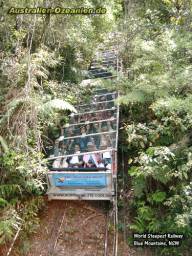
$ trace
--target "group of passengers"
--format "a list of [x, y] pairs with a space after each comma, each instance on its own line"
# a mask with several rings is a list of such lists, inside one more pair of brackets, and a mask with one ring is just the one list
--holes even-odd
[[95, 112], [96, 113], [84, 113], [76, 115], [72, 114], [71, 113], [70, 123], [72, 124], [77, 123], [92, 122], [100, 120], [104, 120], [109, 119], [114, 120], [116, 117], [116, 111], [112, 108], [111, 110]]
[[[113, 100], [110, 104], [103, 101], [109, 101], [115, 99], [117, 95], [115, 94], [104, 95], [98, 96], [93, 99], [93, 106], [95, 106], [97, 110], [102, 110], [97, 112], [93, 113], [72, 114], [70, 120], [70, 124], [78, 124], [76, 125], [71, 125], [67, 127], [61, 129], [61, 136], [55, 141], [54, 150], [54, 157], [60, 156], [54, 160], [52, 166], [54, 168], [100, 168], [111, 169], [111, 153], [110, 149], [115, 147], [116, 137], [115, 138], [116, 122], [116, 111]], [[91, 105], [88, 112], [94, 110]], [[100, 120], [108, 120], [103, 122], [97, 122]], [[104, 102], [101, 104], [96, 104], [96, 102]], [[104, 111], [103, 110], [108, 108], [111, 110]], [[71, 155], [73, 156], [66, 156]]]
[[[73, 156], [67, 157], [63, 157], [55, 159], [52, 166], [54, 168], [100, 168], [111, 169], [111, 153], [108, 148], [108, 144], [102, 144], [101, 146], [101, 150], [107, 150], [104, 152], [97, 152], [97, 150], [96, 146], [93, 141], [92, 143], [91, 141], [87, 143], [87, 152], [83, 154], [79, 155], [78, 154], [82, 153], [80, 145], [76, 143], [74, 146], [74, 151]], [[65, 145], [64, 143], [63, 146]]]
[[97, 95], [96, 97], [96, 94], [93, 98], [93, 101], [98, 102], [104, 101], [108, 101], [113, 100], [117, 98], [117, 93], [109, 93], [105, 95]]
[[[88, 136], [82, 136], [73, 138], [64, 139], [63, 136], [62, 136], [55, 141], [54, 150], [54, 156], [65, 155], [74, 154], [75, 152], [75, 145], [79, 145], [81, 153], [87, 151], [89, 143], [92, 143], [94, 146], [96, 151], [97, 150], [101, 150], [104, 144], [105, 145], [110, 148], [115, 146], [115, 133], [105, 133], [101, 134]], [[105, 127], [103, 127], [103, 131], [104, 132], [105, 131], [104, 129], [108, 129]]]
[[[99, 102], [106, 101], [111, 101], [116, 99], [117, 97], [117, 93], [115, 92], [116, 93], [112, 92], [114, 93], [108, 93], [99, 95], [99, 94], [92, 97], [91, 101], [91, 105], [92, 104]], [[83, 101], [79, 101], [79, 104], [83, 104], [84, 103]]]
[[106, 109], [110, 109], [114, 107], [115, 105], [114, 106], [114, 101], [111, 101], [107, 102], [103, 101], [104, 102], [100, 102], [98, 103], [96, 102], [92, 102], [90, 106], [90, 104], [77, 106], [76, 109], [78, 109], [79, 112], [84, 112], [82, 111], [86, 112], [90, 111], [90, 109], [93, 111], [103, 110]]
[[94, 123], [90, 123], [79, 125], [70, 126], [65, 128], [62, 128], [61, 131], [61, 135], [65, 137], [82, 136], [90, 134], [100, 133], [108, 131], [108, 132], [115, 131], [116, 129], [116, 123], [115, 121], [111, 121], [97, 122], [97, 121]]

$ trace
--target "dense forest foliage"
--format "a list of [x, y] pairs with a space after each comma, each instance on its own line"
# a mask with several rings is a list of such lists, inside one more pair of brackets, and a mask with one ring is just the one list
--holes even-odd
[[[114, 27], [117, 14], [121, 6], [114, 1], [106, 1], [101, 5], [108, 9], [107, 15], [40, 15], [36, 14], [30, 15], [7, 15], [8, 10], [12, 7], [35, 7], [40, 6], [47, 7], [69, 7], [67, 1], [19, 1], [1, 1], [0, 18], [0, 60], [1, 64], [0, 75], [0, 110], [1, 114], [0, 129], [0, 145], [1, 150], [0, 169], [1, 174], [0, 185], [0, 205], [1, 209], [0, 226], [0, 239], [1, 243], [13, 238], [16, 232], [22, 226], [22, 231], [32, 232], [38, 224], [37, 211], [44, 205], [41, 197], [46, 191], [46, 182], [45, 175], [47, 171], [44, 148], [51, 140], [57, 137], [59, 124], [66, 122], [68, 113], [74, 109], [73, 104], [83, 97], [85, 89], [79, 87], [79, 83], [85, 76], [91, 59], [94, 54], [98, 44], [102, 43], [105, 35]], [[83, 6], [97, 8], [102, 1], [81, 1], [71, 1], [70, 8]]]
[[[147, 232], [159, 233], [174, 232], [183, 233], [188, 240], [188, 244], [191, 239], [192, 233], [192, 153], [191, 120], [192, 114], [191, 109], [192, 89], [191, 85], [192, 79], [192, 36], [191, 32], [192, 18], [192, 1], [165, 1], [146, 1], [128, 6], [126, 18], [122, 23], [124, 42], [121, 53], [124, 66], [124, 74], [119, 84], [123, 95], [119, 100], [122, 105], [122, 115], [124, 122], [124, 129], [121, 146], [128, 159], [128, 172], [132, 190], [127, 189], [127, 194], [131, 195], [130, 210], [134, 219], [130, 228], [140, 233]], [[183, 247], [175, 249], [161, 249], [163, 255], [184, 255], [184, 247], [187, 243], [183, 242]]]
[[125, 175], [126, 182], [123, 193], [125, 198], [123, 204], [128, 204], [131, 215], [131, 224], [125, 227], [135, 232], [152, 232], [157, 233], [174, 232], [183, 233], [187, 237], [181, 248], [161, 248], [162, 255], [183, 255], [192, 237], [192, 136], [191, 132], [192, 124], [192, 7], [192, 0], [147, 0], [143, 1], [97, 0], [76, 0], [70, 1], [70, 7], [107, 7], [107, 13], [103, 15], [8, 15], [7, 12], [12, 6], [19, 7], [27, 6], [32, 7], [40, 6], [49, 7], [56, 6], [69, 7], [68, 1], [50, 0], [28, 1], [1, 1], [0, 18], [0, 112], [1, 116], [0, 129], [0, 243], [10, 241], [22, 226], [23, 235], [33, 231], [38, 224], [38, 210], [43, 207], [44, 202], [42, 196], [46, 190], [46, 182], [45, 175], [47, 171], [44, 147], [58, 136], [58, 130], [61, 124], [66, 122], [69, 113], [74, 109], [73, 105], [81, 98], [88, 96], [87, 88], [80, 87], [80, 83], [86, 76], [90, 62], [94, 55], [98, 46], [105, 42], [106, 35], [112, 31], [118, 32], [119, 53], [122, 64], [122, 69], [116, 82], [103, 83], [106, 87], [118, 89], [121, 94], [119, 101], [122, 112], [121, 138], [118, 149], [127, 157], [128, 165]]

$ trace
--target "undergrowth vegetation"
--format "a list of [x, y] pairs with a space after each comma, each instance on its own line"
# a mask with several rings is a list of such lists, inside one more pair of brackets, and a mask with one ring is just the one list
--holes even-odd
[[[34, 231], [38, 225], [38, 213], [44, 206], [43, 196], [46, 190], [46, 181], [47, 163], [45, 159], [46, 149], [57, 138], [60, 127], [67, 122], [68, 115], [71, 111], [75, 112], [74, 105], [81, 99], [86, 101], [89, 96], [89, 91], [86, 87], [80, 86], [80, 82], [87, 76], [87, 71], [91, 60], [94, 55], [98, 45], [102, 44], [107, 33], [111, 31], [118, 32], [118, 43], [122, 69], [117, 81], [105, 81], [104, 86], [120, 91], [121, 95], [118, 100], [122, 111], [121, 118], [121, 139], [119, 145], [120, 149], [127, 158], [126, 179], [128, 176], [129, 184], [123, 192], [125, 197], [131, 194], [129, 202], [122, 202], [119, 198], [119, 205], [128, 204], [131, 214], [131, 223], [127, 227], [131, 232], [176, 233], [183, 233], [186, 239], [182, 243], [181, 248], [160, 248], [156, 250], [157, 255], [183, 255], [187, 249], [191, 253], [190, 242], [192, 238], [192, 83], [192, 4], [191, 0], [156, 0], [134, 1], [108, 0], [104, 1], [92, 0], [70, 1], [70, 7], [74, 8], [80, 5], [94, 8], [100, 6], [107, 8], [107, 15], [7, 15], [7, 11], [14, 5], [19, 8], [26, 5], [26, 1], [0, 1], [0, 66], [0, 209], [0, 245], [11, 241], [21, 229], [23, 237]], [[36, 2], [29, 0], [27, 4], [32, 7], [36, 5], [50, 7], [58, 4], [62, 7], [69, 7], [67, 1], [41, 1]]]
[[124, 24], [122, 31], [124, 38], [122, 54], [124, 69], [124, 75], [119, 79], [118, 84], [122, 95], [118, 101], [122, 106], [122, 135], [120, 147], [127, 156], [128, 162], [128, 168], [127, 172], [131, 184], [127, 191], [127, 195], [131, 191], [132, 196], [129, 204], [132, 220], [128, 227], [132, 232], [143, 233], [183, 233], [185, 237], [180, 248], [156, 248], [155, 255], [185, 255], [185, 251], [190, 251], [190, 242], [192, 238], [192, 139], [191, 135], [192, 123], [191, 101], [192, 95], [192, 74], [191, 70], [192, 64], [191, 31], [191, 20], [192, 14], [191, 1], [173, 1], [147, 1], [131, 6]]
[[[90, 91], [78, 85], [87, 74], [88, 66], [98, 44], [102, 43], [105, 35], [114, 27], [117, 14], [121, 7], [117, 1], [103, 1], [102, 6], [108, 8], [109, 12], [105, 15], [31, 15], [7, 15], [8, 10], [12, 7], [33, 7], [37, 6], [54, 7], [58, 5], [64, 8], [69, 6], [67, 2], [41, 0], [37, 2], [31, 1], [15, 1], [0, 1], [0, 66], [0, 113], [1, 117], [0, 124], [0, 238], [0, 244], [11, 242], [21, 229], [20, 237], [35, 231], [38, 224], [38, 212], [43, 206], [44, 201], [42, 197], [46, 191], [46, 174], [47, 170], [46, 155], [46, 148], [51, 145], [58, 134], [59, 129], [66, 123], [69, 113], [76, 111], [73, 105], [82, 99], [88, 97]], [[75, 1], [70, 2], [70, 9], [82, 6], [93, 8], [100, 6], [100, 1]]]

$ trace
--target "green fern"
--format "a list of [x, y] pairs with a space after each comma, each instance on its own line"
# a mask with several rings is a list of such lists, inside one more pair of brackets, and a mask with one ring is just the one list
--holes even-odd
[[8, 203], [5, 199], [1, 198], [0, 199], [0, 207], [4, 207], [3, 208], [8, 205]]
[[21, 194], [21, 189], [19, 185], [17, 184], [1, 184], [0, 187], [0, 197], [3, 197], [1, 198], [6, 199], [16, 194]]
[[51, 111], [55, 109], [58, 110], [70, 110], [71, 112], [75, 112], [75, 113], [77, 112], [75, 108], [69, 103], [63, 100], [59, 99], [55, 99], [51, 100], [42, 105], [43, 110]]

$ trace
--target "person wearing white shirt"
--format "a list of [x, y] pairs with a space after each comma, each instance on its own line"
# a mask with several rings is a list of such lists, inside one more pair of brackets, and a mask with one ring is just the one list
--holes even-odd
[[[82, 164], [82, 156], [75, 155], [73, 156], [68, 159], [69, 165], [71, 167], [76, 167], [76, 168], [81, 166]], [[74, 149], [74, 154], [79, 154], [80, 152], [80, 148], [79, 144], [75, 144]]]

